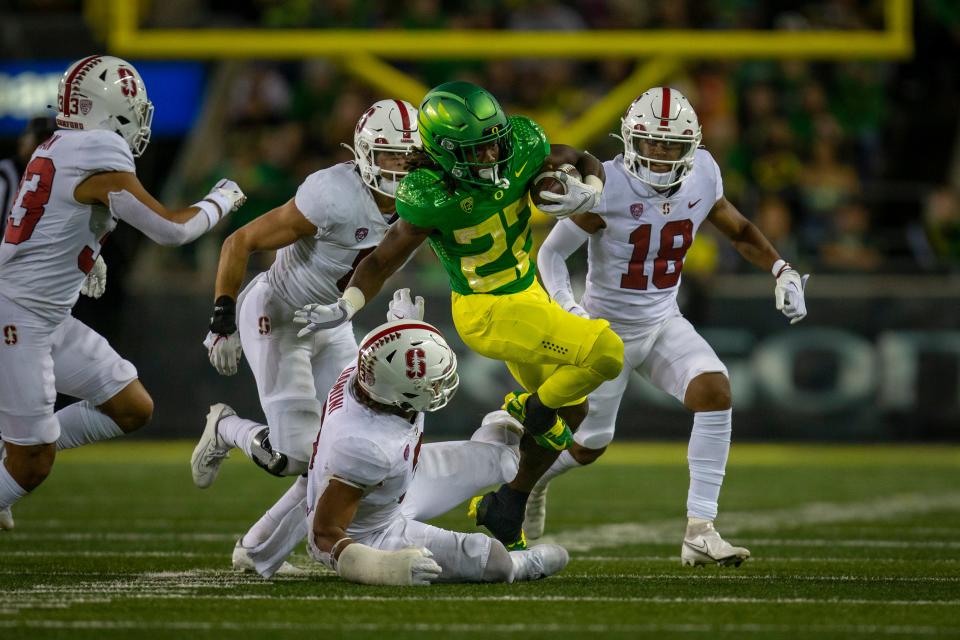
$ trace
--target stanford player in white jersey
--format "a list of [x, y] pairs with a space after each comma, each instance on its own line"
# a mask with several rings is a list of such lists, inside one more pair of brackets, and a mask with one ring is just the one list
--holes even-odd
[[[555, 225], [537, 256], [546, 288], [559, 304], [574, 313], [608, 319], [625, 344], [625, 365], [618, 379], [602, 384], [589, 398], [589, 414], [576, 433], [574, 448], [563, 453], [532, 494], [527, 509], [526, 532], [531, 539], [543, 534], [547, 483], [562, 472], [596, 461], [613, 438], [617, 411], [632, 371], [636, 371], [657, 387], [681, 401], [695, 415], [688, 452], [691, 479], [687, 502], [688, 523], [681, 555], [683, 565], [720, 563], [738, 565], [750, 555], [747, 549], [726, 543], [713, 527], [730, 444], [731, 426], [731, 394], [727, 371], [710, 346], [681, 315], [676, 302], [684, 258], [701, 223], [706, 219], [727, 236], [741, 255], [755, 265], [774, 274], [776, 306], [795, 324], [806, 315], [804, 288], [806, 279], [786, 263], [760, 231], [724, 198], [720, 170], [710, 153], [699, 147], [701, 134], [697, 116], [684, 95], [671, 87], [649, 89], [632, 103], [621, 122], [625, 153], [603, 164], [608, 179], [599, 206], [590, 213], [574, 216]], [[565, 260], [584, 243], [588, 241], [588, 272], [585, 293], [579, 305], [574, 299]]]
[[[196, 447], [191, 462], [195, 484], [203, 489], [214, 482], [223, 459], [231, 448], [238, 447], [260, 467], [277, 476], [298, 476], [305, 472], [320, 419], [322, 401], [344, 367], [355, 359], [357, 346], [351, 323], [301, 338], [293, 321], [295, 311], [312, 302], [336, 302], [357, 263], [380, 242], [395, 217], [394, 193], [400, 180], [418, 158], [417, 110], [408, 102], [390, 99], [376, 102], [359, 118], [354, 138], [355, 161], [338, 164], [309, 175], [289, 202], [255, 219], [231, 235], [223, 244], [216, 282], [215, 309], [206, 343], [212, 365], [223, 375], [235, 375], [241, 355], [244, 351], [255, 377], [267, 426], [240, 417], [224, 403], [211, 407], [204, 433]], [[269, 512], [235, 546], [234, 563], [241, 568], [249, 567], [243, 548], [257, 545], [273, 526]], [[274, 263], [239, 292], [251, 252], [278, 249]], [[300, 479], [271, 511], [283, 509], [305, 496], [306, 482]], [[418, 311], [408, 295], [404, 298], [410, 313]]]
[[[154, 406], [133, 365], [119, 356], [101, 336], [69, 314], [81, 291], [96, 298], [104, 292], [107, 268], [98, 254], [120, 218], [162, 245], [175, 246], [190, 242], [212, 228], [221, 218], [241, 205], [245, 198], [236, 183], [221, 179], [204, 200], [181, 210], [168, 210], [149, 194], [136, 177], [134, 161], [148, 145], [153, 109], [140, 76], [131, 64], [111, 56], [90, 56], [71, 65], [61, 79], [58, 96], [57, 132], [37, 147], [28, 163], [0, 245], [0, 429], [6, 454], [0, 469], [0, 529], [14, 526], [9, 507], [47, 477], [58, 449], [74, 447], [134, 431], [148, 422]], [[57, 391], [83, 399], [55, 413], [54, 402]]]
[[299, 542], [306, 536], [310, 555], [352, 582], [388, 585], [427, 584], [431, 582], [509, 582], [539, 579], [560, 571], [568, 561], [566, 550], [556, 545], [539, 545], [528, 550], [508, 552], [500, 542], [483, 534], [448, 531], [421, 522], [450, 510], [481, 489], [513, 476], [517, 469], [522, 426], [502, 410], [489, 415], [470, 441], [434, 443], [421, 446], [425, 413], [441, 410], [457, 389], [456, 357], [436, 328], [418, 320], [394, 320], [376, 328], [363, 339], [356, 362], [344, 369], [326, 399], [308, 474], [308, 496], [282, 514], [270, 537], [250, 551], [250, 559], [261, 574], [270, 577]]

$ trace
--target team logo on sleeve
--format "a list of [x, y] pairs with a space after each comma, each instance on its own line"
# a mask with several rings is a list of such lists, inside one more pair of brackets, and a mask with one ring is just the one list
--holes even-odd
[[642, 201], [638, 203], [634, 203], [630, 205], [630, 212], [633, 217], [638, 220], [642, 217], [644, 208]]
[[460, 201], [460, 206], [463, 211], [468, 214], [472, 212], [474, 201], [472, 197], [468, 197]]
[[17, 327], [14, 325], [8, 325], [3, 327], [2, 334], [3, 332], [4, 343], [7, 345], [14, 345], [18, 343]]
[[359, 242], [363, 241], [367, 236], [369, 232], [369, 229], [365, 227], [356, 229], [355, 234], [356, 241]]

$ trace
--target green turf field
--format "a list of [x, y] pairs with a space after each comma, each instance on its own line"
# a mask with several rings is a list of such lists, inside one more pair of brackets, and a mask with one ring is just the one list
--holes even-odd
[[[203, 492], [192, 487], [188, 461], [192, 443], [134, 443], [103, 444], [62, 454], [50, 479], [38, 492], [15, 508], [16, 531], [0, 533], [0, 638], [256, 638], [539, 637], [774, 638], [960, 637], [960, 447], [733, 446], [717, 527], [728, 539], [751, 548], [754, 557], [738, 569], [687, 569], [678, 566], [687, 481], [684, 446], [677, 444], [619, 444], [595, 467], [564, 476], [551, 488], [548, 534], [571, 549], [573, 560], [564, 572], [539, 583], [398, 588], [353, 586], [315, 568], [301, 551], [293, 560], [311, 574], [268, 581], [229, 570], [233, 541], [288, 486], [233, 454], [214, 487]], [[438, 521], [445, 526], [471, 529], [469, 521], [456, 512]]]

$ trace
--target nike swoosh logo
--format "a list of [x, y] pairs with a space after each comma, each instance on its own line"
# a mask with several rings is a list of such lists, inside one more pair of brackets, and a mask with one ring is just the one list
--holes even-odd
[[526, 161], [520, 168], [520, 169], [515, 172], [515, 177], [519, 177], [525, 168], [529, 161]]
[[692, 202], [693, 203], [688, 202], [688, 208], [692, 208], [701, 202], [702, 198]]
[[688, 541], [685, 541], [687, 545], [692, 548], [701, 551], [706, 551], [707, 547], [706, 542], [701, 540], [700, 544], [698, 545]]

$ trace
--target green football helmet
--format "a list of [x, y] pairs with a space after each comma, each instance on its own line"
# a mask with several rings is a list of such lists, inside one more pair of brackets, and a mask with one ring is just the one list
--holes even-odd
[[486, 90], [469, 82], [455, 81], [439, 85], [427, 93], [419, 108], [418, 125], [424, 150], [451, 176], [456, 180], [483, 188], [506, 188], [510, 185], [506, 177], [508, 164], [513, 154], [512, 129], [509, 119], [496, 99]]

